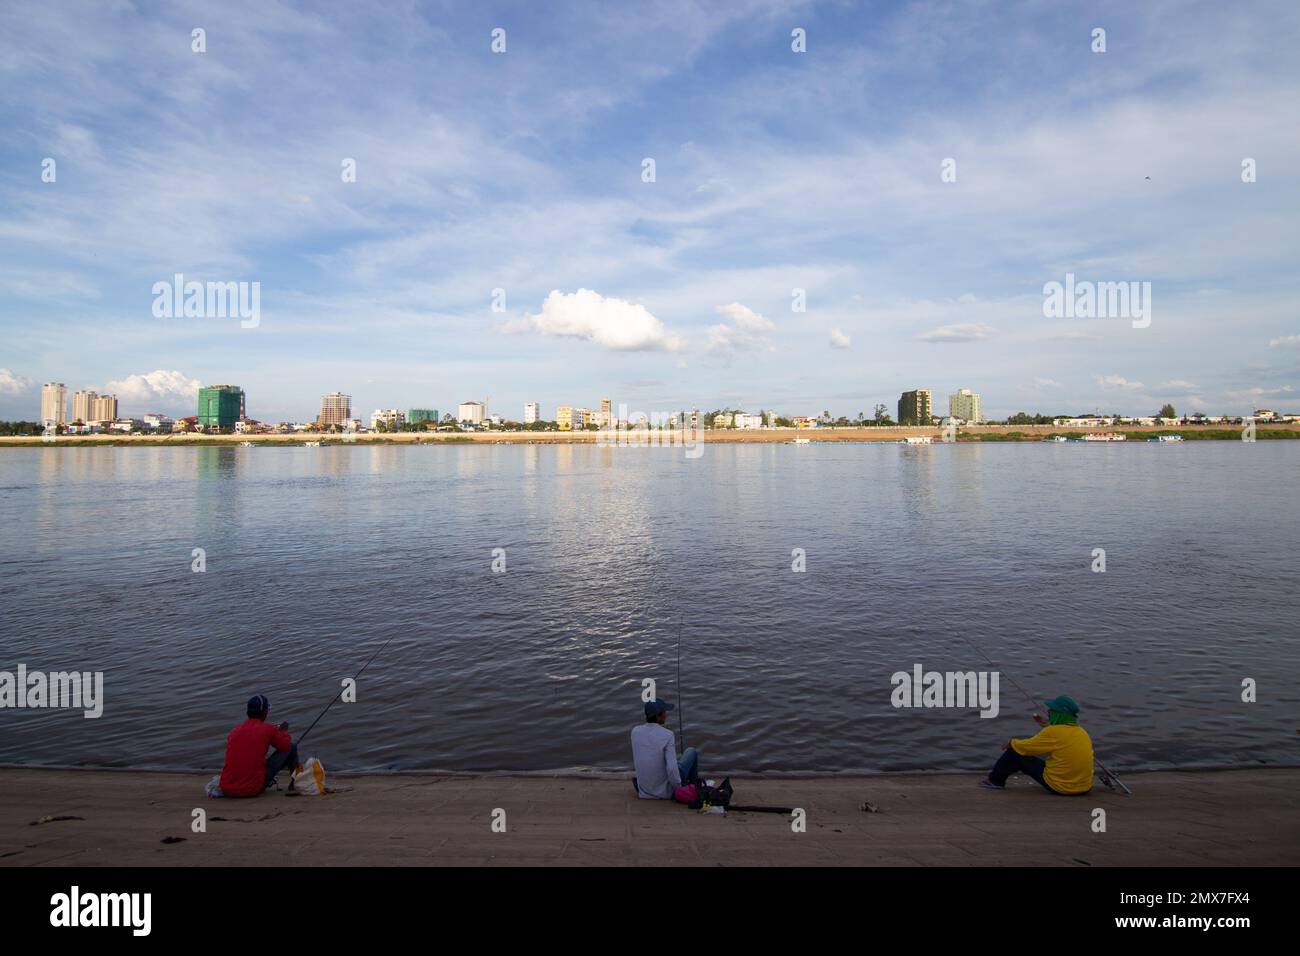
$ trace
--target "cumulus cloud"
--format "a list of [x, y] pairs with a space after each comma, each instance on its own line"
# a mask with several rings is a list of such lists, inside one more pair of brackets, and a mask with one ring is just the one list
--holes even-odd
[[184, 401], [194, 401], [201, 386], [200, 380], [188, 378], [178, 371], [157, 370], [152, 372], [128, 375], [125, 379], [109, 381], [104, 391], [117, 395], [119, 402], [174, 405]]
[[708, 330], [709, 340], [706, 348], [709, 353], [724, 355], [772, 347], [766, 334], [776, 329], [775, 323], [738, 302], [714, 307], [717, 313], [732, 320], [730, 325], [723, 323], [711, 326]]
[[843, 349], [849, 349], [851, 345], [850, 337], [844, 333], [838, 328], [832, 328], [830, 332], [830, 344], [832, 348]]
[[6, 368], [0, 368], [0, 394], [17, 395], [27, 391], [32, 385], [31, 380], [17, 374]]
[[574, 293], [551, 292], [543, 303], [541, 312], [508, 325], [506, 331], [533, 331], [547, 336], [581, 338], [614, 351], [681, 351], [685, 346], [685, 340], [667, 331], [662, 322], [641, 305], [616, 298], [607, 298], [594, 291], [581, 288]]
[[981, 323], [960, 323], [945, 326], [926, 332], [919, 336], [921, 340], [933, 343], [978, 341], [988, 338], [994, 331], [992, 327]]
[[1096, 380], [1098, 385], [1103, 388], [1110, 389], [1116, 389], [1126, 391], [1138, 391], [1146, 388], [1142, 382], [1130, 381], [1123, 377], [1118, 375], [1109, 375], [1107, 376], [1097, 376]]
[[1269, 348], [1274, 349], [1285, 349], [1300, 348], [1300, 335], [1291, 335], [1273, 339], [1269, 343]]

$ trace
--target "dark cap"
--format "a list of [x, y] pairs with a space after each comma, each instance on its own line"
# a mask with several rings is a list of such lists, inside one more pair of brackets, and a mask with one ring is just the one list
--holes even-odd
[[263, 713], [269, 711], [270, 703], [268, 698], [263, 695], [258, 694], [249, 699], [247, 706], [247, 714], [251, 716]]
[[661, 714], [674, 709], [674, 705], [663, 700], [656, 698], [657, 699], [645, 703], [645, 716], [648, 718], [656, 717]]

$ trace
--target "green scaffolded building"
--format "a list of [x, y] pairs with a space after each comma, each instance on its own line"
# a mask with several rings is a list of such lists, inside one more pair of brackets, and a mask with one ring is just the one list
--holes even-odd
[[233, 429], [237, 421], [245, 416], [245, 396], [240, 386], [226, 385], [215, 385], [199, 389], [198, 397], [197, 424], [208, 430], [224, 430]]
[[438, 423], [438, 411], [435, 409], [415, 409], [413, 408], [408, 410], [407, 420], [408, 424], [421, 424], [427, 422]]

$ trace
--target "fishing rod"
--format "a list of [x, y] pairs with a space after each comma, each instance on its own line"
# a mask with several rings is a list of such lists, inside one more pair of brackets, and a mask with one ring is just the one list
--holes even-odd
[[684, 735], [684, 713], [683, 696], [681, 686], [681, 643], [682, 629], [684, 625], [684, 610], [679, 619], [679, 627], [677, 635], [677, 663], [676, 686], [678, 698], [680, 753], [684, 753], [686, 746]]
[[[1126, 795], [1132, 795], [1132, 791], [1125, 785], [1115, 773], [1107, 768], [1094, 755], [1094, 763], [1099, 771], [1098, 775], [1103, 785], [1113, 791], [1117, 785]], [[1004, 674], [1008, 680], [1026, 699], [1035, 710], [1041, 705], [1009, 674]], [[993, 668], [997, 667], [991, 659], [970, 639], [962, 635], [963, 639]]]
[[[342, 688], [339, 689], [308, 728], [297, 739], [300, 744], [330, 708], [341, 696]], [[387, 642], [374, 652], [353, 678], [354, 682], [383, 650], [388, 646], [397, 635], [395, 633]]]

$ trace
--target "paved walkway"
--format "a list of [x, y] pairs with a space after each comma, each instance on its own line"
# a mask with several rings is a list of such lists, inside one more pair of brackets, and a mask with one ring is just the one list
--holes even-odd
[[[351, 790], [322, 798], [271, 793], [252, 800], [207, 800], [202, 794], [207, 775], [11, 769], [0, 771], [0, 866], [331, 864], [382, 865], [772, 865], [931, 866], [1000, 865], [1107, 866], [1300, 865], [1300, 769], [1271, 769], [1222, 772], [1164, 772], [1126, 775], [1133, 797], [1098, 790], [1083, 798], [1053, 798], [1028, 781], [1014, 781], [1004, 793], [977, 789], [978, 775], [889, 775], [847, 778], [733, 778], [737, 803], [803, 807], [807, 832], [793, 833], [789, 817], [763, 814], [704, 815], [673, 804], [637, 800], [627, 780], [527, 776], [439, 777], [415, 775], [337, 776], [331, 782]], [[207, 811], [207, 833], [191, 832], [193, 809]], [[1106, 833], [1092, 832], [1094, 807], [1106, 810]], [[493, 810], [504, 809], [506, 833], [492, 832]], [[44, 817], [79, 817], [38, 823]], [[868, 800], [879, 812], [860, 809]]]

